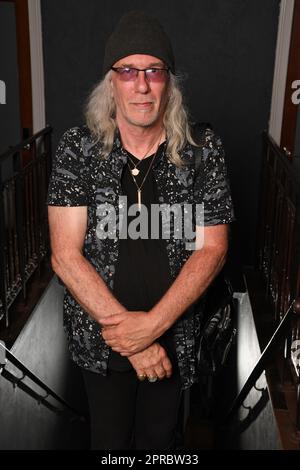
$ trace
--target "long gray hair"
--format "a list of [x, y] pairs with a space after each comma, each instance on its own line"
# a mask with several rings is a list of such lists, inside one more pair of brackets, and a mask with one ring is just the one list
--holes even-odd
[[[115, 132], [117, 126], [115, 117], [116, 111], [115, 103], [111, 91], [110, 78], [111, 70], [105, 76], [95, 87], [88, 98], [85, 109], [86, 122], [93, 136], [96, 140], [101, 142], [101, 157], [106, 157], [112, 150]], [[179, 167], [182, 166], [182, 160], [180, 154], [187, 142], [196, 145], [192, 137], [187, 115], [177, 77], [170, 73], [169, 90], [169, 96], [163, 120], [167, 138], [167, 153], [169, 160]]]

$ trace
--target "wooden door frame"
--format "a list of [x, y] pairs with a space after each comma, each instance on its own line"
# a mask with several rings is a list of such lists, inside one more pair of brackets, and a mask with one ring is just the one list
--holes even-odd
[[3, 1], [13, 3], [15, 7], [16, 23], [17, 54], [19, 74], [19, 89], [20, 111], [20, 119], [22, 131], [22, 138], [26, 138], [32, 135], [33, 129], [32, 91], [31, 66], [30, 45], [29, 24], [28, 5], [27, 0], [0, 0], [0, 2]]

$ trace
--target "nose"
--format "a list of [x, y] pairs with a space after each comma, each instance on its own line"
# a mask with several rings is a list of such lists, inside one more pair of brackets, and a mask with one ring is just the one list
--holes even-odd
[[150, 88], [149, 83], [146, 77], [145, 71], [140, 71], [139, 70], [138, 75], [135, 81], [135, 87], [138, 92], [142, 93], [146, 93], [148, 92]]

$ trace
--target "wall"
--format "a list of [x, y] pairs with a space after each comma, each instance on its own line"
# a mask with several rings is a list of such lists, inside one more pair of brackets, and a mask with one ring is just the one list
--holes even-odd
[[7, 2], [0, 2], [0, 56], [1, 60], [0, 65], [0, 80], [5, 83], [6, 93], [6, 100], [5, 104], [0, 104], [0, 154], [7, 150], [9, 146], [17, 145], [21, 139], [21, 135], [19, 101], [19, 84], [17, 58], [16, 31], [14, 4]]
[[[253, 262], [259, 179], [261, 163], [261, 132], [268, 128], [279, 8], [279, 0], [226, 0], [195, 0], [177, 1], [145, 0], [142, 4], [143, 9], [158, 17], [172, 39], [177, 61], [177, 68], [185, 77], [186, 98], [194, 119], [210, 121], [223, 138], [227, 154], [238, 221], [234, 230], [235, 258], [249, 265]], [[96, 1], [60, 0], [42, 0], [47, 122], [54, 126], [54, 146], [64, 130], [82, 122], [82, 106], [92, 86], [101, 76], [102, 61], [105, 42], [117, 20], [126, 11], [141, 7], [141, 2], [136, 0]]]
[[[240, 407], [237, 418], [237, 424], [231, 429], [232, 433], [227, 435], [227, 448], [232, 448], [244, 450], [280, 450], [281, 448], [277, 426], [268, 392], [264, 372], [256, 383], [256, 388], [252, 388], [250, 392], [244, 401], [244, 407]], [[237, 393], [239, 393], [253, 369], [261, 354], [253, 318], [252, 310], [248, 294], [237, 294], [239, 302], [238, 317], [237, 356]], [[261, 389], [264, 389], [263, 393], [257, 389]]]
[[[61, 397], [65, 399], [69, 404], [82, 413], [87, 413], [87, 404], [80, 373], [69, 359], [65, 337], [62, 325], [62, 307], [63, 289], [54, 277], [12, 348], [11, 352], [27, 367]], [[79, 421], [71, 421], [49, 410], [17, 387], [13, 388], [12, 384], [0, 375], [0, 449], [18, 450], [23, 449], [27, 450], [80, 449], [88, 448], [89, 437], [86, 425]], [[9, 363], [5, 367], [18, 378], [23, 375]], [[41, 395], [46, 395], [27, 378], [23, 381]], [[62, 407], [50, 397], [49, 401], [56, 406]]]

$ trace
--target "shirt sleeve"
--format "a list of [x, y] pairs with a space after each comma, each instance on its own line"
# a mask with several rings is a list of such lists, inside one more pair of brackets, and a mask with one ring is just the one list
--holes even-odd
[[235, 220], [232, 199], [225, 160], [225, 156], [223, 146], [221, 140], [211, 129], [206, 130], [205, 142], [201, 152], [201, 162], [195, 177], [194, 186], [194, 200], [196, 204], [203, 204], [203, 222], [204, 226], [210, 226], [229, 223]]
[[48, 189], [47, 204], [57, 206], [88, 206], [88, 194], [86, 172], [86, 160], [82, 152], [81, 143], [80, 128], [72, 128], [63, 135], [58, 145], [54, 160]]

